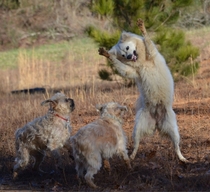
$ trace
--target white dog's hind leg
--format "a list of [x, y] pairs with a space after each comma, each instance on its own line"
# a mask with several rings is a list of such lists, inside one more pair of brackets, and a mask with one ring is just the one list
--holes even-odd
[[180, 150], [179, 144], [180, 142], [180, 136], [176, 119], [176, 116], [173, 110], [174, 109], [167, 109], [166, 115], [161, 127], [160, 128], [160, 132], [161, 130], [162, 134], [167, 134], [170, 138], [172, 141], [174, 145], [175, 151], [179, 159], [183, 162], [188, 162], [188, 161], [182, 154]]
[[136, 115], [135, 124], [133, 132], [133, 134], [134, 148], [132, 153], [130, 157], [133, 160], [135, 157], [139, 147], [139, 143], [142, 137], [145, 135], [154, 133], [155, 129], [156, 121], [151, 116], [149, 110], [141, 108], [137, 113]]

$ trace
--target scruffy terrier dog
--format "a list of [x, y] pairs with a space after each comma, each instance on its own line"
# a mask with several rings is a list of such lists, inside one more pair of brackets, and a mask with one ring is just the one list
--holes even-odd
[[[73, 154], [76, 166], [77, 176], [82, 179], [85, 178], [87, 184], [94, 188], [98, 187], [93, 183], [93, 175], [97, 173], [100, 169], [102, 165], [102, 159], [106, 161], [107, 165], [107, 168], [111, 168], [110, 167], [108, 159], [112, 157], [115, 154], [122, 156], [126, 163], [129, 169], [131, 168], [130, 161], [127, 153], [126, 144], [127, 140], [124, 132], [122, 128], [123, 118], [124, 112], [127, 111], [127, 107], [119, 105], [119, 103], [111, 102], [106, 104], [100, 105], [95, 106], [101, 112], [101, 117], [95, 121], [81, 128], [75, 135], [71, 137], [71, 142], [73, 150]], [[84, 177], [84, 170], [86, 173]]]
[[75, 107], [74, 100], [66, 97], [64, 93], [57, 93], [49, 99], [42, 102], [41, 105], [49, 104], [50, 107], [46, 115], [39, 117], [28, 123], [23, 127], [17, 130], [15, 134], [16, 155], [15, 164], [13, 170], [13, 177], [16, 178], [20, 169], [24, 169], [29, 163], [30, 157], [34, 158], [34, 169], [39, 169], [41, 172], [40, 165], [43, 160], [45, 156], [45, 151], [53, 151], [57, 150], [65, 145], [69, 139], [71, 130], [69, 115], [73, 111]]

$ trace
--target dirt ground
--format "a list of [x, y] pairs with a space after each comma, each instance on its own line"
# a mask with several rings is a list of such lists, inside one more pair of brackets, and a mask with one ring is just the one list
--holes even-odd
[[[195, 78], [191, 78], [181, 81], [175, 83], [175, 95], [173, 108], [176, 114], [181, 137], [181, 150], [183, 154], [189, 161], [189, 163], [184, 163], [180, 162], [175, 154], [172, 144], [167, 138], [162, 138], [156, 133], [152, 136], [144, 138], [140, 143], [139, 150], [136, 157], [132, 162], [132, 170], [128, 170], [122, 160], [116, 157], [110, 160], [112, 170], [110, 175], [103, 167], [94, 177], [94, 181], [100, 188], [93, 190], [84, 183], [80, 184], [77, 179], [74, 162], [67, 152], [64, 152], [63, 157], [65, 161], [63, 170], [56, 168], [53, 156], [48, 155], [42, 165], [42, 169], [46, 171], [46, 175], [32, 170], [31, 165], [21, 172], [19, 176], [16, 180], [12, 180], [12, 169], [14, 162], [14, 132], [16, 127], [20, 127], [27, 122], [27, 119], [31, 119], [41, 114], [36, 99], [42, 97], [39, 95], [19, 97], [15, 96], [1, 96], [0, 101], [1, 109], [0, 116], [0, 190], [17, 191], [27, 190], [40, 191], [209, 191], [210, 187], [210, 110], [210, 71], [209, 69], [210, 59], [204, 59], [201, 63], [199, 71]], [[88, 91], [82, 96], [74, 97], [75, 101], [83, 100], [85, 101], [76, 105], [76, 108], [72, 115], [71, 123], [73, 127], [73, 134], [81, 127], [98, 118], [98, 114], [93, 106], [99, 101], [106, 101], [113, 99], [121, 103], [125, 102], [129, 109], [129, 113], [125, 117], [123, 127], [128, 137], [128, 145], [129, 155], [132, 151], [132, 142], [131, 138], [135, 114], [135, 102], [138, 96], [137, 88], [123, 88], [118, 85], [111, 86], [111, 83], [100, 83], [98, 87], [95, 97], [89, 95]], [[23, 107], [27, 107], [28, 101], [31, 106], [32, 110], [29, 114], [21, 114]], [[79, 91], [84, 92], [84, 90]]]
[[[132, 171], [127, 170], [125, 164], [117, 157], [111, 160], [112, 170], [110, 174], [102, 168], [95, 176], [95, 183], [101, 188], [94, 191], [97, 191], [209, 191], [210, 187], [210, 140], [209, 135], [210, 113], [209, 102], [204, 102], [198, 107], [198, 103], [192, 103], [188, 104], [184, 107], [177, 105], [174, 109], [176, 113], [182, 139], [181, 148], [184, 155], [190, 162], [186, 164], [180, 162], [174, 153], [173, 147], [169, 140], [160, 138], [157, 133], [155, 136], [146, 138], [141, 142], [138, 153], [134, 161], [132, 161]], [[11, 164], [15, 161], [13, 157], [4, 157], [5, 165], [10, 166], [2, 168], [0, 179], [0, 190], [17, 190], [58, 191], [92, 191], [94, 190], [90, 188], [85, 184], [79, 185], [74, 167], [74, 162], [71, 160], [66, 164], [64, 170], [56, 170], [53, 161], [49, 156], [42, 165], [49, 174], [41, 174], [31, 170], [30, 166], [22, 172], [17, 180], [12, 180]], [[125, 120], [127, 125], [125, 131], [129, 133], [131, 132], [131, 122], [133, 122], [133, 116]], [[91, 121], [96, 118], [87, 116], [85, 121]], [[129, 153], [131, 153], [131, 149], [130, 147]], [[54, 173], [50, 171], [55, 170]]]
[[[209, 60], [202, 63], [202, 70], [196, 79], [194, 83], [180, 82], [176, 83], [175, 90], [175, 100], [173, 108], [176, 114], [181, 136], [181, 150], [183, 154], [189, 161], [189, 163], [184, 163], [180, 162], [175, 154], [171, 142], [166, 138], [161, 138], [157, 133], [150, 137], [145, 137], [140, 144], [138, 153], [136, 157], [132, 162], [132, 170], [128, 170], [122, 160], [115, 156], [110, 162], [112, 170], [110, 175], [103, 167], [95, 176], [94, 181], [101, 188], [94, 190], [85, 184], [79, 184], [76, 176], [76, 172], [74, 168], [74, 161], [65, 152], [63, 156], [65, 160], [64, 169], [56, 169], [53, 158], [50, 156], [47, 156], [41, 167], [48, 173], [43, 174], [33, 171], [30, 166], [21, 172], [17, 180], [12, 180], [12, 167], [14, 160], [13, 155], [1, 155], [1, 161], [0, 190], [18, 191], [22, 190], [45, 191], [209, 191], [210, 187], [210, 136], [209, 132], [210, 120], [210, 92], [208, 92], [210, 84], [207, 71]], [[72, 124], [74, 128], [74, 133], [81, 127], [97, 118], [97, 113], [93, 110], [89, 110], [84, 107], [79, 106], [79, 112], [72, 116]], [[135, 110], [135, 100], [138, 95], [131, 95], [128, 90], [127, 102], [130, 108], [130, 112], [125, 118], [124, 129], [129, 139], [129, 155], [132, 151], [131, 136], [133, 127]], [[110, 94], [118, 94], [116, 89], [111, 90], [105, 89]]]

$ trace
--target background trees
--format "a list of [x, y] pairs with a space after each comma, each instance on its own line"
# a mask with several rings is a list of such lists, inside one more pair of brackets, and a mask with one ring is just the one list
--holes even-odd
[[[199, 50], [186, 40], [185, 34], [176, 24], [182, 14], [193, 6], [199, 2], [192, 0], [137, 0], [95, 0], [92, 5], [93, 11], [97, 14], [101, 16], [102, 20], [106, 19], [106, 18], [112, 21], [113, 28], [110, 30], [101, 30], [90, 25], [87, 30], [89, 36], [93, 38], [99, 45], [109, 49], [118, 41], [121, 31], [124, 30], [140, 34], [139, 30], [136, 25], [137, 18], [142, 18], [145, 22], [146, 27], [152, 39], [158, 46], [158, 48], [165, 58], [171, 70], [173, 75], [176, 80], [184, 76], [187, 76], [195, 73], [200, 65], [194, 60], [199, 54]], [[102, 79], [111, 80], [111, 76], [117, 72], [112, 65], [107, 61], [107, 66], [112, 70], [103, 69], [99, 71], [99, 75]]]

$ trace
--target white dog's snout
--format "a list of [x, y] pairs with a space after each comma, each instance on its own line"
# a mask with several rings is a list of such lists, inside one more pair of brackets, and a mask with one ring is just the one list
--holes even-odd
[[130, 54], [128, 56], [127, 54], [127, 59], [130, 60], [131, 60], [133, 56], [134, 55]]

